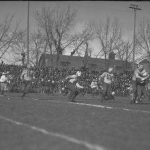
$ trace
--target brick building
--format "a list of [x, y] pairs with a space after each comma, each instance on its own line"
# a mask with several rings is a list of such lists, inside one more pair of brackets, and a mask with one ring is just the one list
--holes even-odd
[[86, 65], [86, 67], [88, 67], [90, 71], [97, 71], [104, 70], [106, 65], [106, 68], [108, 68], [108, 66], [114, 67], [115, 71], [118, 72], [123, 72], [125, 70], [131, 71], [132, 70], [132, 66], [131, 63], [124, 61], [119, 60], [115, 60], [115, 55], [113, 55], [113, 54], [109, 56], [109, 59], [106, 59], [106, 62], [105, 59], [96, 58], [88, 57], [84, 58], [86, 57], [72, 56], [64, 55], [60, 55], [58, 64], [57, 61], [57, 55], [43, 54], [42, 54], [39, 60], [39, 65], [42, 66], [56, 67], [61, 68], [71, 68], [73, 67], [78, 68]]

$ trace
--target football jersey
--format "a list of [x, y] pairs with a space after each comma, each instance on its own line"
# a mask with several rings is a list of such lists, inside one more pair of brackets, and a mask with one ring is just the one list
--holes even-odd
[[73, 75], [69, 77], [69, 79], [70, 77], [69, 82], [74, 83], [76, 80], [77, 82], [77, 76], [75, 75]]
[[136, 69], [134, 72], [133, 78], [131, 78], [135, 81], [138, 77], [138, 76], [143, 77], [145, 77], [147, 74], [144, 68], [142, 71], [139, 71], [139, 69]]
[[139, 75], [142, 77], [146, 77], [148, 75], [145, 69], [141, 72], [140, 73]]
[[27, 81], [31, 80], [31, 76], [28, 70], [27, 69], [23, 70], [23, 71], [21, 75], [22, 78], [23, 76], [23, 79]]
[[6, 82], [7, 81], [7, 77], [4, 75], [2, 75], [0, 79], [0, 82]]
[[98, 86], [96, 81], [92, 81], [91, 84], [91, 88], [97, 88]]
[[111, 84], [112, 83], [113, 75], [112, 73], [104, 72], [101, 76], [103, 79], [104, 77], [104, 82], [108, 84]]

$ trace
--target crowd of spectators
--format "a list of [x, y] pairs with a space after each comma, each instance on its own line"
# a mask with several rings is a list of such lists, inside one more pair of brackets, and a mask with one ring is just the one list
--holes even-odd
[[[52, 68], [46, 67], [42, 67], [38, 68], [34, 67], [30, 69], [33, 71], [34, 77], [32, 89], [32, 92], [40, 92], [44, 93], [53, 94], [56, 92], [62, 93], [61, 92], [63, 91], [61, 90], [64, 85], [62, 81], [64, 80], [66, 76], [73, 74], [76, 72], [76, 68], [72, 67], [71, 69], [61, 68], [56, 68], [50, 67]], [[114, 73], [115, 79], [113, 86], [113, 91], [119, 96], [124, 96], [128, 95], [128, 91], [127, 89], [131, 83], [132, 74], [131, 72], [128, 72], [124, 73]], [[23, 69], [24, 68], [20, 65], [21, 66], [14, 65], [0, 64], [0, 71], [1, 73], [6, 71], [10, 73], [11, 78], [10, 91], [19, 92], [19, 91], [21, 88], [21, 84], [20, 75]], [[85, 88], [86, 89], [85, 93], [89, 93], [91, 92], [90, 85], [93, 79], [98, 79], [99, 77], [103, 72], [104, 71], [99, 72], [95, 71], [90, 71], [86, 68], [82, 68], [82, 72], [83, 72], [81, 79], [81, 83]]]
[[132, 79], [133, 73], [131, 72], [125, 72], [127, 73], [114, 74], [115, 80], [114, 84], [113, 85], [113, 90], [115, 91], [116, 95], [123, 96], [127, 96], [129, 94], [128, 87], [130, 87]]

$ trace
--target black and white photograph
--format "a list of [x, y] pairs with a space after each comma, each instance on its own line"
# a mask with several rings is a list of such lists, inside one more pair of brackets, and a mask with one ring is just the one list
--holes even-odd
[[83, 1], [43, 1], [18, 0], [14, 1], [0, 1], [0, 150], [150, 150], [150, 2], [148, 1]]

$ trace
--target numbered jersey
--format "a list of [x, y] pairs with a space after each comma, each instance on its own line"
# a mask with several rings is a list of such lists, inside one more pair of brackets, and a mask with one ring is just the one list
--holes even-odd
[[69, 77], [68, 75], [67, 81], [71, 83], [75, 83], [76, 82], [78, 77], [75, 75], [70, 75]]
[[31, 80], [31, 76], [30, 72], [26, 69], [24, 70], [23, 71], [21, 75], [21, 79], [28, 81]]
[[8, 80], [8, 78], [4, 75], [2, 75], [0, 79], [0, 82], [7, 82]]
[[94, 88], [98, 88], [98, 85], [96, 81], [92, 81], [90, 87], [91, 85], [92, 90]]
[[104, 72], [101, 76], [103, 79], [104, 77], [104, 82], [108, 84], [111, 84], [113, 79], [113, 74], [112, 73]]

